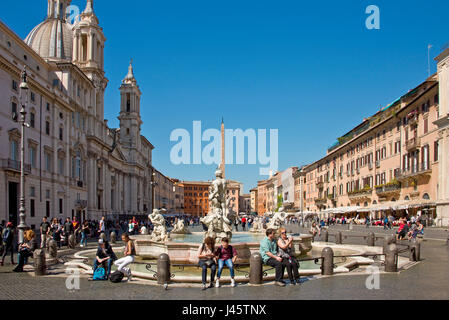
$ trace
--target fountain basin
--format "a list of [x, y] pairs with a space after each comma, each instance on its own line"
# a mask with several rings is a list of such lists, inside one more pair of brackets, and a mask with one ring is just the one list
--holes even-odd
[[[157, 259], [161, 253], [165, 253], [169, 255], [171, 263], [198, 264], [197, 252], [202, 242], [203, 232], [194, 232], [188, 235], [172, 235], [170, 241], [162, 243], [155, 242], [150, 240], [150, 236], [146, 235], [137, 235], [129, 237], [134, 241], [136, 251], [136, 255], [144, 259]], [[236, 250], [238, 255], [236, 263], [249, 263], [250, 256], [254, 252], [259, 252], [260, 245], [260, 241], [264, 238], [264, 234], [256, 234], [248, 232], [233, 233], [231, 244]], [[312, 250], [312, 235], [302, 235], [293, 238], [293, 248], [296, 256], [300, 256], [306, 254]], [[249, 240], [245, 242], [239, 240]]]

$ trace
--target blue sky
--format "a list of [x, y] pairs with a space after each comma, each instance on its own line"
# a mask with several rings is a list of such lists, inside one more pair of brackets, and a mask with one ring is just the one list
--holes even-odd
[[[169, 155], [174, 143], [169, 141], [170, 133], [177, 128], [185, 128], [192, 133], [192, 121], [201, 120], [203, 128], [219, 128], [223, 116], [227, 128], [279, 129], [279, 169], [306, 164], [318, 160], [335, 140], [366, 118], [427, 78], [427, 44], [433, 44], [431, 72], [437, 71], [433, 59], [449, 41], [448, 22], [449, 0], [414, 1], [397, 0], [393, 1], [297, 1], [232, 0], [223, 2], [198, 0], [188, 1], [142, 1], [95, 0], [94, 8], [106, 35], [105, 66], [109, 84], [106, 94], [105, 115], [112, 127], [118, 126], [119, 98], [118, 88], [127, 71], [129, 60], [133, 58], [135, 75], [143, 93], [141, 105], [143, 123], [142, 132], [156, 147], [153, 154], [153, 164], [166, 175], [187, 180], [212, 179], [214, 166], [171, 164]], [[28, 1], [25, 8], [20, 0], [3, 5], [0, 18], [22, 38], [45, 17], [47, 0]], [[227, 165], [227, 178], [243, 181], [247, 192], [261, 178], [258, 165]], [[380, 8], [380, 30], [367, 30], [365, 8], [372, 3]], [[85, 1], [75, 0], [71, 2], [84, 9]]]

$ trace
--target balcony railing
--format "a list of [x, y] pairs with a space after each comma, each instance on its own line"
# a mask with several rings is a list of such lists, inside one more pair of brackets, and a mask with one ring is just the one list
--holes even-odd
[[407, 178], [420, 175], [424, 175], [429, 174], [432, 170], [429, 164], [427, 163], [421, 163], [423, 164], [415, 165], [411, 166], [410, 168], [406, 168], [401, 171], [398, 176], [399, 179], [403, 178]]
[[[12, 171], [20, 173], [21, 167], [21, 162], [16, 160], [8, 159], [1, 159], [0, 163], [0, 167], [5, 170], [8, 171]], [[29, 164], [24, 164], [24, 173], [26, 174], [30, 174], [31, 172], [31, 165]]]
[[380, 195], [382, 195], [392, 193], [396, 193], [400, 191], [401, 187], [399, 184], [394, 184], [396, 185], [386, 185], [378, 187], [376, 187], [376, 193]]
[[316, 204], [323, 204], [327, 203], [327, 199], [325, 198], [315, 198], [314, 201]]
[[348, 193], [348, 197], [351, 199], [358, 198], [364, 198], [371, 197], [372, 193], [372, 189], [371, 188], [369, 189], [363, 189], [351, 192]]
[[411, 151], [412, 150], [420, 147], [420, 138], [416, 137], [415, 137], [406, 141], [406, 147], [407, 151]]

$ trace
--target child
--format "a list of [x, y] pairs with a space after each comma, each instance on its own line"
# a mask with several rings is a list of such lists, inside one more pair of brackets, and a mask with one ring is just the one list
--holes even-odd
[[237, 258], [237, 253], [235, 249], [229, 244], [229, 239], [225, 237], [226, 238], [222, 238], [222, 245], [216, 250], [215, 254], [218, 260], [218, 270], [216, 284], [216, 288], [220, 287], [219, 282], [224, 265], [226, 264], [230, 270], [231, 278], [231, 286], [235, 288], [234, 271], [234, 264]]

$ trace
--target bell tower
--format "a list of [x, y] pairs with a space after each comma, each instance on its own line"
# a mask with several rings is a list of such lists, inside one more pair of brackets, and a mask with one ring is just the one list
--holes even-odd
[[94, 103], [95, 103], [95, 116], [102, 122], [104, 118], [104, 104], [103, 100], [104, 94], [108, 81], [105, 76], [104, 67], [104, 46], [106, 39], [104, 35], [103, 30], [99, 25], [99, 20], [95, 14], [93, 0], [87, 0], [86, 7], [80, 16], [80, 21], [74, 26], [73, 47], [73, 63], [79, 67], [93, 82], [96, 88]]
[[[120, 140], [122, 145], [126, 148], [130, 149], [130, 157], [133, 157], [131, 150], [140, 149], [140, 138], [142, 121], [140, 115], [140, 102], [141, 92], [137, 84], [137, 82], [134, 76], [133, 71], [132, 60], [129, 66], [127, 75], [122, 81], [120, 88], [121, 99], [120, 114], [118, 118], [120, 122]], [[134, 158], [129, 160], [135, 160]]]

